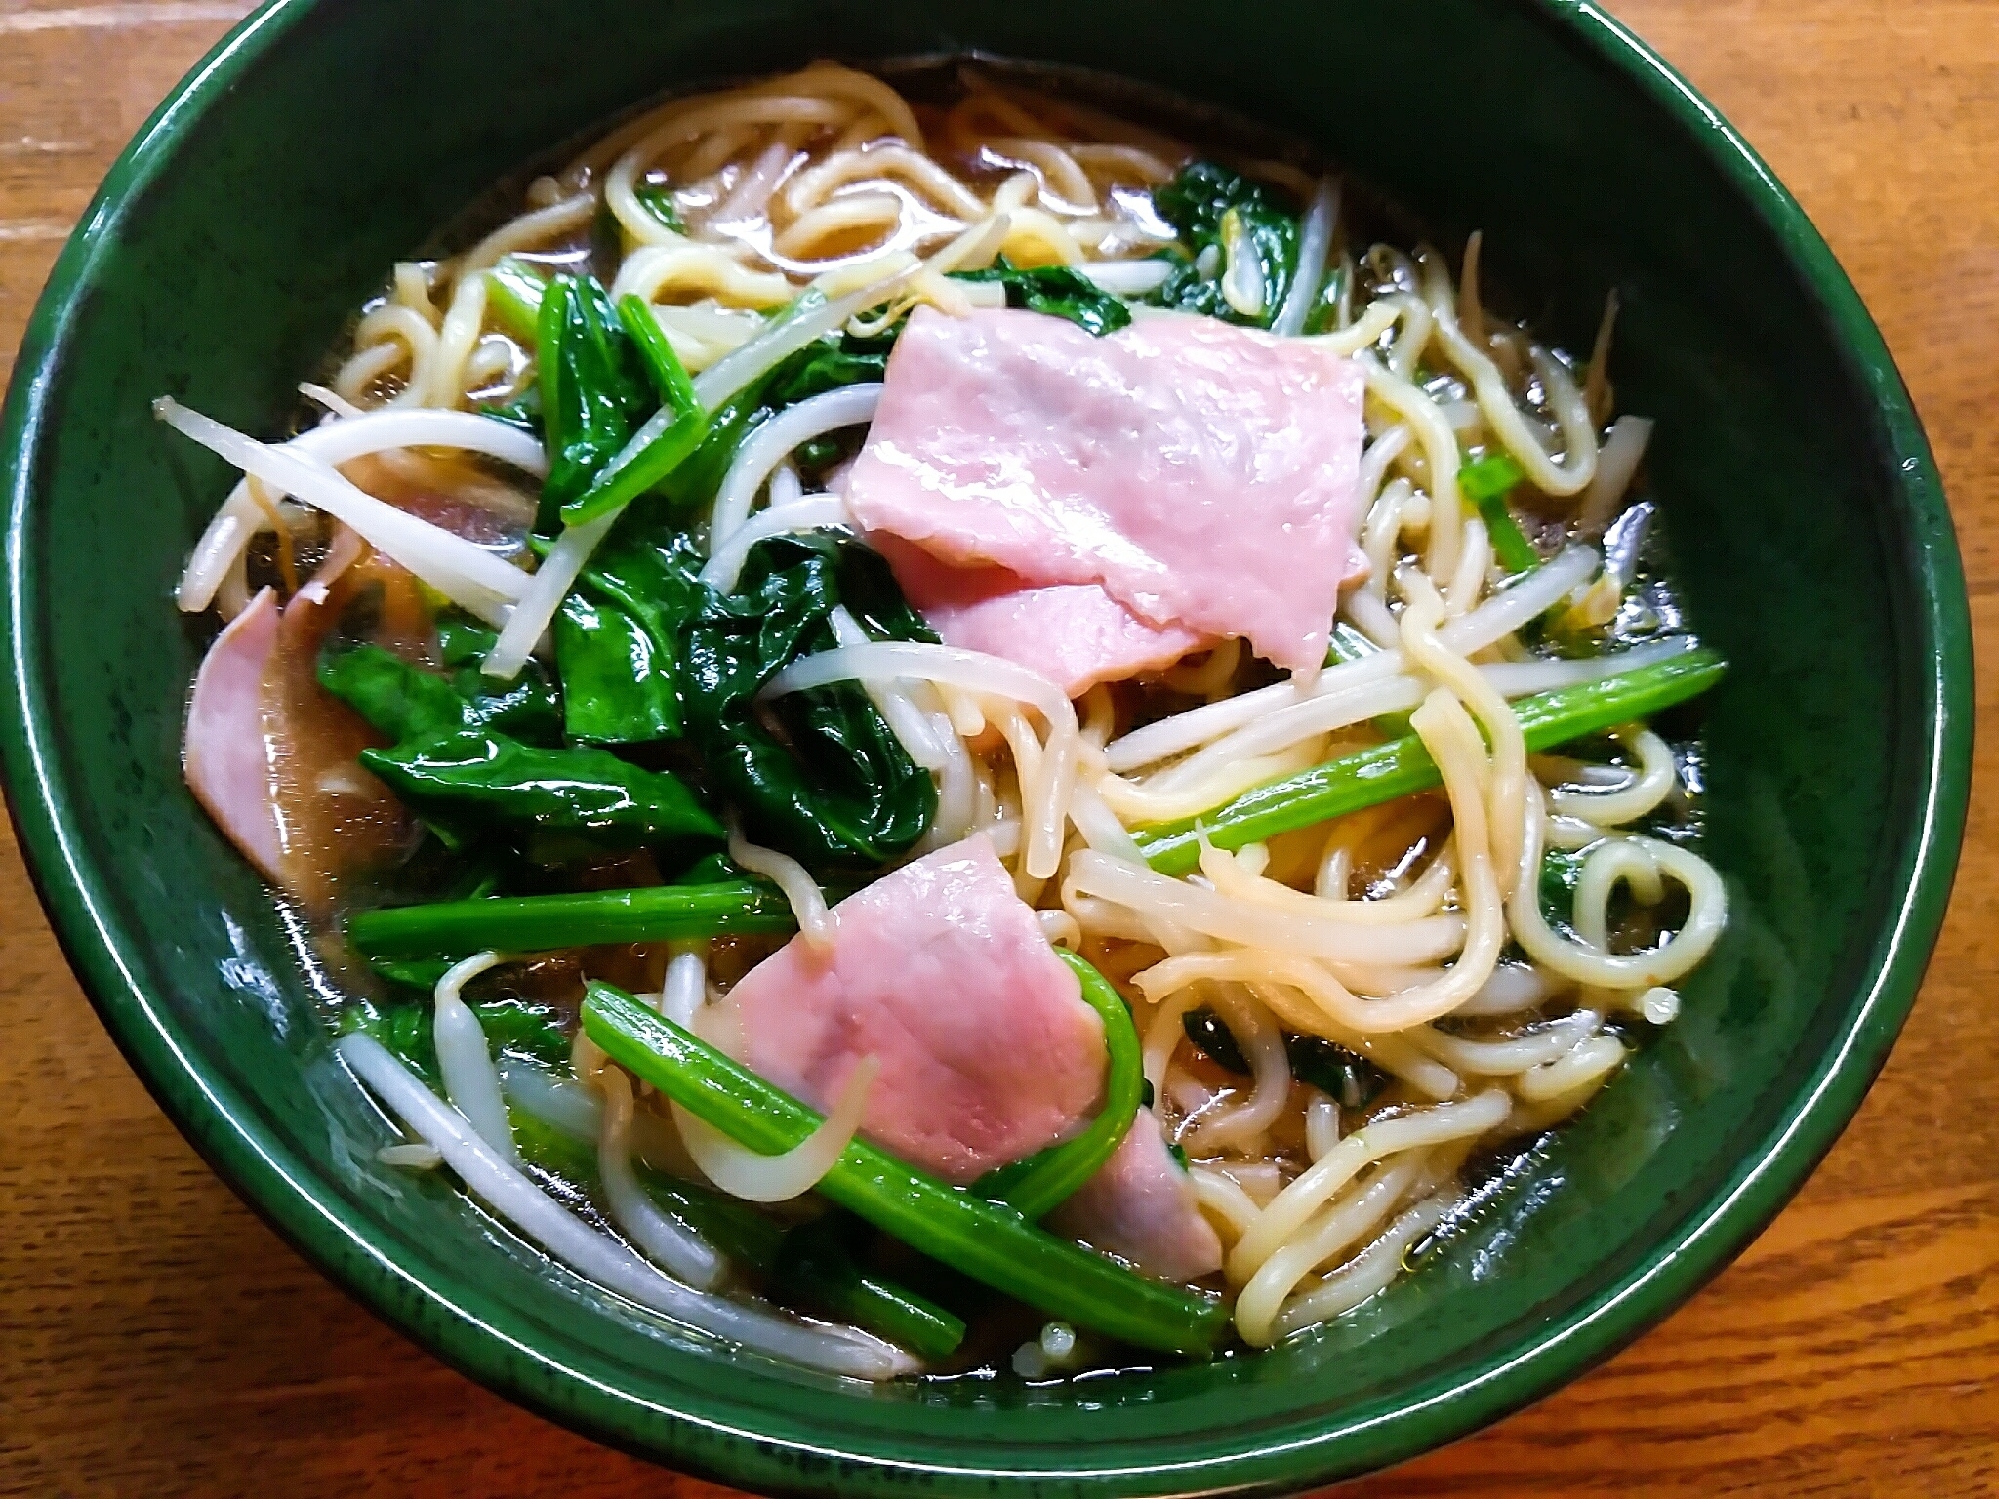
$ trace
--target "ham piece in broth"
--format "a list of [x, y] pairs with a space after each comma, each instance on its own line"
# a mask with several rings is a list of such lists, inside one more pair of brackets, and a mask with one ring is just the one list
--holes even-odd
[[[701, 1033], [752, 1070], [822, 1110], [832, 1107], [854, 1067], [871, 1055], [880, 1065], [859, 1131], [878, 1146], [959, 1186], [1075, 1134], [1101, 1106], [1106, 1062], [1102, 1022], [1081, 999], [1077, 977], [1053, 952], [982, 833], [892, 872], [838, 905], [832, 950], [823, 956], [800, 937], [760, 964], [699, 1018]], [[1062, 1228], [1164, 1277], [1195, 1278], [1220, 1268], [1220, 1245], [1199, 1211], [1189, 1179], [1167, 1152], [1157, 1121], [1143, 1110], [1117, 1154], [1056, 1216]]]
[[869, 535], [868, 542], [884, 555], [909, 601], [947, 644], [1006, 658], [1056, 683], [1072, 699], [1092, 686], [1166, 668], [1211, 642], [1177, 625], [1155, 626], [1138, 617], [1097, 584], [1026, 585], [1018, 576], [1000, 567], [955, 567], [940, 561], [920, 547], [882, 532]]
[[[1095, 584], [1144, 625], [1201, 639], [1240, 637], [1278, 666], [1310, 675], [1323, 663], [1341, 583], [1361, 566], [1356, 548], [1362, 376], [1352, 359], [1327, 354], [1310, 340], [1278, 338], [1204, 317], [1160, 313], [1099, 339], [1063, 319], [1021, 310], [982, 310], [956, 319], [919, 306], [896, 344], [873, 425], [845, 483], [849, 506], [865, 530], [901, 537], [954, 568], [1005, 568], [1028, 590]], [[1066, 611], [1036, 606], [1019, 612], [1016, 645], [1002, 653], [1025, 664], [1059, 655], [1029, 624], [1061, 630]]]
[[756, 967], [700, 1018], [702, 1032], [753, 1071], [823, 1110], [837, 1100], [851, 1070], [870, 1054], [880, 1062], [860, 1131], [880, 1147], [960, 1185], [1065, 1138], [1093, 1111], [1102, 1093], [1106, 1056], [1101, 1019], [1082, 1001], [1077, 977], [1053, 952], [984, 835], [976, 835], [886, 875], [837, 905], [832, 950], [823, 955], [800, 937]]
[[365, 593], [376, 641], [416, 657], [429, 647], [429, 613], [412, 575], [363, 547], [343, 530], [317, 573], [280, 609], [274, 590], [264, 589], [212, 644], [195, 681], [184, 738], [183, 769], [188, 786], [227, 836], [270, 881], [315, 916], [330, 910], [349, 881], [387, 866], [408, 852], [417, 828], [385, 786], [354, 763], [357, 753], [380, 739], [356, 713], [319, 687], [315, 669], [320, 648], [348, 606]]
[[226, 626], [205, 655], [193, 688], [184, 741], [183, 770], [188, 787], [226, 835], [272, 884], [285, 885], [283, 850], [263, 719], [264, 679], [278, 640], [280, 611], [275, 590], [266, 587]]
[[1189, 1176], [1170, 1155], [1160, 1122], [1150, 1109], [1141, 1109], [1117, 1151], [1098, 1173], [1051, 1215], [1049, 1226], [1130, 1261], [1146, 1272], [1167, 1280], [1194, 1281], [1220, 1270], [1224, 1259], [1218, 1235], [1199, 1210]]

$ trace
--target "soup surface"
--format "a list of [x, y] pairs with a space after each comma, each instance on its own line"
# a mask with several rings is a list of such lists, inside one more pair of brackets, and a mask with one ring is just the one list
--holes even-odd
[[1448, 254], [1398, 231], [1358, 188], [1246, 130], [1032, 88], [1022, 75], [966, 64], [885, 76], [828, 64], [642, 111], [549, 172], [503, 188], [431, 257], [396, 265], [327, 367], [289, 441], [260, 443], [163, 398], [159, 415], [245, 471], [187, 564], [179, 605], [224, 620], [193, 687], [184, 756], [190, 787], [291, 911], [346, 1060], [405, 1136], [383, 1159], [449, 1177], [526, 1239], [645, 1309], [769, 1355], [868, 1380], [996, 1367], [1028, 1379], [1268, 1344], [1351, 1312], [1476, 1211], [1479, 1184], [1614, 1082], [1723, 929], [1724, 889], [1697, 851], [1702, 764], [1692, 703], [1723, 669], [1681, 617], [1640, 478], [1651, 423], [1613, 407], [1614, 297], [1587, 358], [1545, 343], [1481, 287], [1478, 237]]

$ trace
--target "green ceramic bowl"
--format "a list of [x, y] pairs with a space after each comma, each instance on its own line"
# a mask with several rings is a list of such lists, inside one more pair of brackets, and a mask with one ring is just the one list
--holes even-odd
[[[226, 1180], [328, 1274], [441, 1357], [525, 1404], [612, 1443], [757, 1490], [1114, 1493], [1291, 1489], [1391, 1463], [1489, 1422], [1601, 1360], [1692, 1293], [1773, 1216], [1849, 1119], [1907, 1014], [1944, 907], [1965, 808], [1972, 717], [1968, 615], [1950, 521], [1923, 434], [1879, 336], [1820, 238], [1754, 155], [1679, 78], [1593, 7], [1554, 0], [1268, 0], [1240, 25], [1191, 0], [697, 0], [492, 6], [488, 0], [280, 0], [248, 20], [174, 93], [119, 162], [63, 255], [27, 333], [0, 437], [7, 508], [3, 757], [14, 816], [54, 924], [107, 1026], [167, 1111]], [[834, 55], [863, 59], [967, 49], [1116, 71], [1311, 137], [1448, 237], [1481, 225], [1495, 266], [1545, 328], [1585, 347], [1607, 286], [1622, 295], [1617, 372], [1623, 405], [1660, 419], [1652, 469], [1697, 625], [1735, 664], [1710, 706], [1709, 845], [1735, 906], [1727, 939], [1687, 987], [1685, 1013], [1577, 1123], [1545, 1146], [1437, 1261], [1339, 1323], [1267, 1354], [1034, 1390], [980, 1380], [868, 1391], [660, 1335], [506, 1236], [448, 1189], [377, 1166], [380, 1122], [330, 1054], [270, 900], [182, 790], [177, 752], [185, 690], [201, 646], [169, 601], [183, 555], [226, 488], [224, 468], [150, 420], [146, 403], [165, 391], [247, 429], [269, 428], [386, 266], [521, 160], [662, 89]]]

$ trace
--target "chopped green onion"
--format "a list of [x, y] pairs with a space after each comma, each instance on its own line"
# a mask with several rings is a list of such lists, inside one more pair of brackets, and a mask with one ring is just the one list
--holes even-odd
[[1457, 479], [1461, 494], [1476, 505], [1483, 519], [1497, 560], [1510, 576], [1525, 573], [1540, 565], [1540, 558], [1518, 524], [1506, 502], [1506, 496], [1524, 479], [1524, 472], [1511, 456], [1500, 452], [1461, 467]]
[[521, 343], [537, 345], [539, 341], [539, 314], [548, 280], [532, 266], [508, 255], [488, 270], [488, 306], [507, 333]]
[[[1231, 850], [1441, 785], [1441, 773], [1418, 737], [1410, 735], [1259, 786], [1202, 815], [1136, 831], [1133, 836], [1152, 867], [1166, 874], [1184, 874], [1197, 868], [1203, 835], [1214, 847]], [[1644, 717], [1697, 695], [1721, 679], [1726, 665], [1717, 653], [1705, 648], [1624, 673], [1522, 699], [1513, 705], [1531, 753]]]
[[[850, 1142], [815, 1190], [930, 1257], [1047, 1314], [1144, 1348], [1198, 1355], [1210, 1353], [1230, 1314], [1223, 1301], [1136, 1274], [1109, 1258], [1041, 1231], [1016, 1210], [956, 1188], [857, 1139]], [[795, 1147], [823, 1121], [819, 1115], [619, 989], [593, 982], [582, 1007], [585, 1032], [613, 1059], [749, 1149], [774, 1155]]]
[[1346, 664], [1380, 652], [1381, 647], [1352, 625], [1344, 621], [1336, 621], [1330, 633], [1326, 666]]
[[971, 1190], [1007, 1203], [1031, 1220], [1040, 1219], [1079, 1189], [1114, 1154], [1132, 1125], [1146, 1087], [1141, 1046], [1127, 1005], [1100, 972], [1078, 955], [1059, 949], [1056, 954], [1078, 974], [1083, 999], [1096, 1011], [1104, 1023], [1108, 1060], [1104, 1108], [1077, 1137], [987, 1174]]
[[687, 229], [675, 202], [670, 188], [660, 184], [641, 184], [634, 189], [634, 197], [647, 211], [665, 227], [677, 233], [684, 234]]

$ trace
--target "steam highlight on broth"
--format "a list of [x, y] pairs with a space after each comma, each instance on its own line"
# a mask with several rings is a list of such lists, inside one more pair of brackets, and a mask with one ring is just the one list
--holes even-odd
[[224, 621], [192, 690], [186, 779], [222, 829], [317, 932], [318, 959], [349, 984], [339, 1051], [394, 1128], [383, 1169], [437, 1170], [603, 1291], [732, 1346], [861, 1380], [992, 1367], [1025, 1378], [1271, 1344], [1353, 1311], [1456, 1231], [1478, 1175], [1590, 1105], [1682, 999], [1727, 924], [1727, 887], [1699, 852], [1700, 746], [1687, 708], [1725, 669], [1684, 625], [1643, 485], [1651, 422], [1613, 409], [1614, 300], [1586, 362], [1499, 313], [1476, 235], [1458, 257], [1379, 235], [1352, 183], [1176, 135], [969, 65], [906, 95], [882, 76], [823, 64], [643, 111], [523, 190], [507, 216], [447, 256], [395, 265], [287, 439], [262, 442], [163, 396], [156, 415], [242, 472], [187, 562], [178, 607]]

